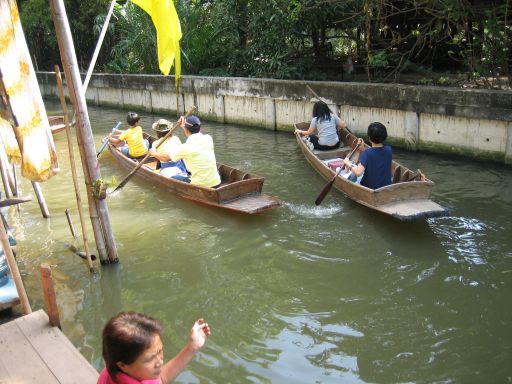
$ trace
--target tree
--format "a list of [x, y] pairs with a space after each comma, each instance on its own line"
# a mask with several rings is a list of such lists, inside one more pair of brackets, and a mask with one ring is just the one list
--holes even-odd
[[[19, 0], [20, 17], [29, 49], [32, 55], [35, 66], [40, 70], [53, 70], [54, 64], [60, 64], [60, 58], [58, 46], [48, 0]], [[85, 1], [75, 0], [64, 0], [75, 48], [78, 64], [83, 69], [87, 69], [95, 47], [99, 30], [96, 34], [92, 33], [96, 16], [107, 13], [110, 0], [89, 0]]]

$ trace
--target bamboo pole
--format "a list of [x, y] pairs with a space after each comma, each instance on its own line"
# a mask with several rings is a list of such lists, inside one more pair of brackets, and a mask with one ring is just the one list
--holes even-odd
[[77, 237], [74, 227], [72, 223], [71, 218], [69, 213], [69, 209], [67, 209], [66, 208], [65, 213], [68, 223], [69, 227], [73, 237], [76, 239]]
[[0, 172], [2, 180], [4, 186], [5, 196], [8, 200], [9, 199], [13, 197], [13, 193], [10, 185], [7, 170], [7, 165], [3, 156], [0, 156]]
[[18, 196], [18, 191], [15, 174], [14, 169], [15, 164], [12, 164], [12, 170], [9, 166], [9, 160], [4, 147], [2, 146], [4, 145], [0, 146], [0, 157], [3, 164], [5, 164], [6, 174], [8, 182], [10, 186], [10, 189], [13, 195], [14, 196]]
[[50, 217], [50, 214], [48, 210], [47, 206], [41, 187], [39, 183], [34, 181], [30, 181], [32, 185], [38, 201], [43, 217], [46, 218]]
[[11, 187], [15, 196], [17, 197], [19, 193], [18, 184], [16, 174], [16, 166], [13, 162], [12, 167], [12, 172], [10, 169], [8, 172], [9, 179], [11, 184]]
[[[85, 252], [90, 271], [93, 273], [94, 269], [89, 249], [88, 238], [82, 206], [82, 201], [79, 188], [73, 146], [71, 138], [71, 134], [66, 103], [64, 95], [61, 76], [59, 66], [56, 64], [54, 68], [56, 75], [58, 90], [64, 121], [66, 132], [69, 155], [76, 200], [80, 221]], [[71, 224], [68, 210], [66, 210], [66, 215], [67, 213], [69, 223]]]
[[40, 264], [40, 270], [42, 282], [42, 286], [45, 305], [46, 309], [48, 313], [50, 324], [55, 327], [55, 326], [61, 328], [59, 312], [56, 299], [56, 295], [53, 281], [52, 276], [52, 272], [50, 266], [46, 263]]
[[23, 313], [28, 314], [32, 312], [28, 299], [19, 270], [10, 245], [8, 240], [8, 236], [4, 225], [0, 225], [0, 239], [3, 249], [5, 253], [9, 268], [11, 272], [12, 277], [15, 283], [16, 288], [21, 304]]
[[102, 262], [106, 260], [104, 253], [106, 248], [109, 262], [119, 261], [108, 215], [108, 209], [105, 199], [99, 200], [92, 195], [92, 181], [100, 178], [100, 173], [85, 98], [72, 39], [63, 0], [50, 0], [50, 4], [61, 57], [70, 97], [77, 116], [77, 139], [83, 166], [89, 204], [90, 217], [92, 222], [98, 251]]
[[98, 41], [93, 54], [83, 86], [84, 90], [84, 94], [86, 92], [92, 73], [94, 69], [97, 58], [102, 45], [103, 40], [107, 30], [109, 22], [111, 17], [117, 0], [112, 0], [108, 13], [98, 39]]

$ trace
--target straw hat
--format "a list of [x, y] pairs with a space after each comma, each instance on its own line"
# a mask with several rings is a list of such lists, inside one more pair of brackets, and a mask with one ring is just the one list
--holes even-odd
[[165, 132], [169, 131], [171, 127], [171, 123], [168, 120], [164, 119], [159, 119], [159, 120], [152, 124], [152, 129], [158, 132]]

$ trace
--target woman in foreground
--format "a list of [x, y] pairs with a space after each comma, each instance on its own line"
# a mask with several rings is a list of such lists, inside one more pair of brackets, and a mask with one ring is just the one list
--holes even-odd
[[197, 320], [190, 331], [188, 343], [174, 358], [164, 364], [163, 347], [160, 334], [163, 328], [158, 321], [141, 313], [131, 312], [122, 312], [108, 321], [103, 330], [103, 356], [106, 366], [101, 372], [97, 384], [164, 384], [171, 383], [182, 371], [192, 359], [196, 352], [202, 348], [211, 332], [208, 324], [201, 319]]

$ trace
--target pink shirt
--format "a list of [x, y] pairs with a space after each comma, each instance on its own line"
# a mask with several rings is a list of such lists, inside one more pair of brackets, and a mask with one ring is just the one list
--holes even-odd
[[161, 383], [159, 378], [157, 379], [146, 380], [140, 381], [129, 376], [121, 372], [116, 375], [116, 381], [112, 380], [106, 368], [103, 368], [100, 374], [97, 384], [159, 384]]

